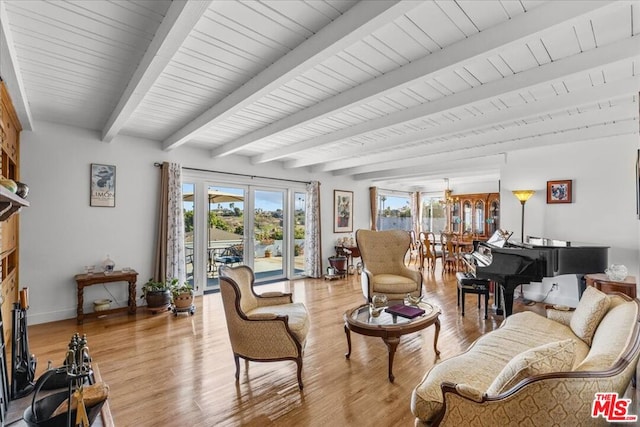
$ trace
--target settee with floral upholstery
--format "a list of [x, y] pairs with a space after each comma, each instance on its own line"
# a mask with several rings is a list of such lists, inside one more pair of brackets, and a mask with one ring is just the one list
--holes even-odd
[[552, 426], [607, 425], [604, 416], [591, 417], [595, 393], [616, 393], [622, 397], [634, 375], [640, 352], [639, 324], [640, 302], [621, 294], [606, 294], [588, 286], [574, 311], [547, 310], [547, 317], [531, 312], [522, 312], [507, 317], [501, 327], [480, 337], [466, 352], [440, 362], [428, 371], [412, 393], [411, 406], [416, 426], [437, 425]]

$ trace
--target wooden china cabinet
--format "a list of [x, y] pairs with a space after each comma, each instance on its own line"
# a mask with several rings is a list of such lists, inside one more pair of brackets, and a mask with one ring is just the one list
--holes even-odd
[[[30, 205], [29, 203], [4, 187], [0, 185], [0, 291], [2, 298], [0, 309], [4, 323], [4, 343], [11, 343], [11, 324], [13, 304], [18, 300], [19, 288], [19, 217], [18, 213], [21, 207]], [[0, 79], [0, 168], [2, 177], [19, 181], [19, 141], [22, 128], [4, 83]]]
[[448, 220], [452, 231], [457, 234], [461, 235], [465, 233], [469, 233], [477, 236], [479, 240], [488, 239], [499, 227], [499, 220], [500, 206], [499, 193], [477, 193], [475, 194], [468, 194], [452, 195], [453, 203], [449, 212], [449, 216]]

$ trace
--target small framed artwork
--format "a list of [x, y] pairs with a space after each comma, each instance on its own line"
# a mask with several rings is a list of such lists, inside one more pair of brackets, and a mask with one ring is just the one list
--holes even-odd
[[564, 203], [572, 203], [572, 180], [559, 180], [557, 181], [547, 181], [547, 204]]
[[334, 233], [353, 232], [353, 191], [348, 191], [334, 190]]
[[96, 164], [91, 164], [90, 179], [90, 206], [99, 207], [115, 207], [115, 195], [116, 173], [116, 166], [112, 165]]

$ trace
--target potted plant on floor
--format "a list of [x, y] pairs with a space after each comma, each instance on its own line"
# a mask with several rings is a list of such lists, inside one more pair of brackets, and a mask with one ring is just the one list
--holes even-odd
[[195, 307], [193, 304], [194, 295], [193, 292], [193, 288], [186, 282], [179, 284], [176, 279], [171, 288], [172, 300], [173, 307], [173, 311], [176, 316], [178, 312], [189, 312], [193, 315], [195, 311]]
[[171, 289], [178, 283], [178, 279], [170, 279], [163, 281], [156, 281], [151, 278], [142, 286], [142, 294], [141, 298], [145, 299], [147, 304], [147, 308], [153, 312], [164, 311], [169, 309], [171, 304]]

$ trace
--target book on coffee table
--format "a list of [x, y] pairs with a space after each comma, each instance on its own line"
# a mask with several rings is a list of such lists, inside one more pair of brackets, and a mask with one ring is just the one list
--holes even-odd
[[425, 314], [425, 310], [414, 306], [410, 306], [402, 304], [396, 304], [385, 309], [389, 313], [401, 316], [407, 318], [412, 319], [418, 316]]

